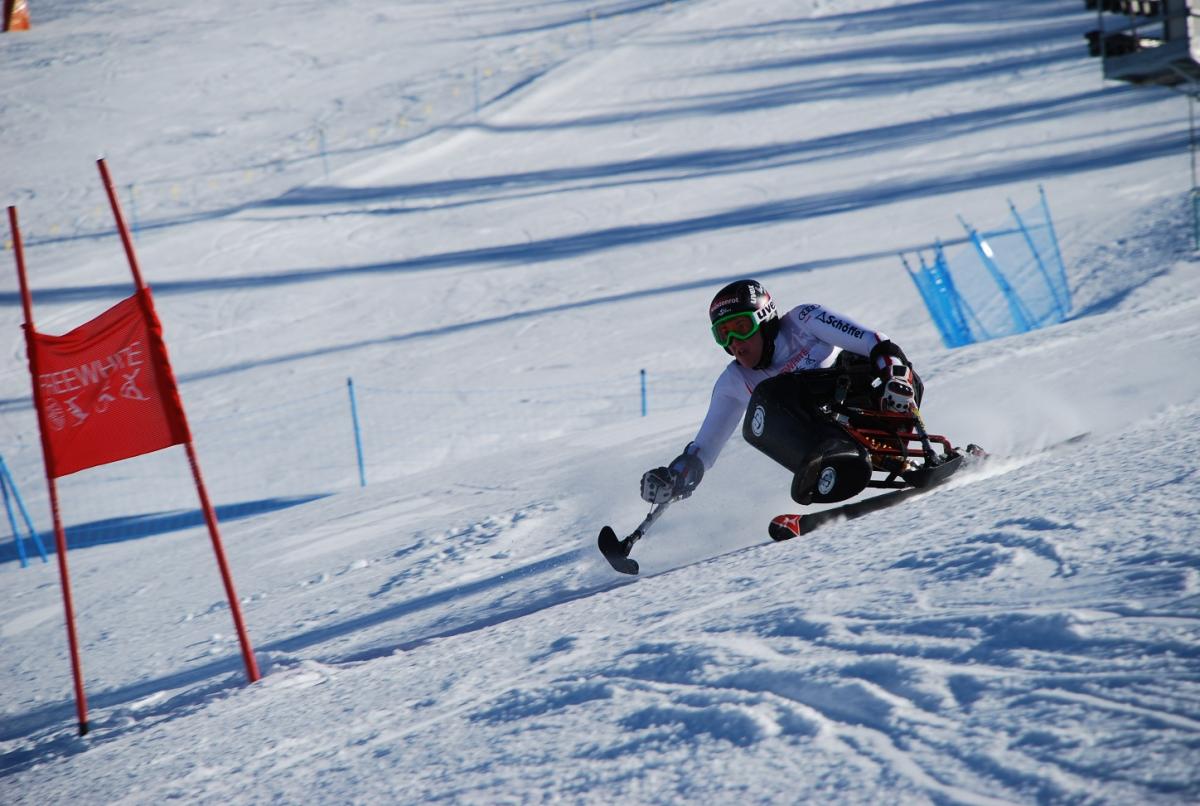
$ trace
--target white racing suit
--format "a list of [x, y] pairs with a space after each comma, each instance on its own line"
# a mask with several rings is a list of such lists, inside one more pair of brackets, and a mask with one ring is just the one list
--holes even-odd
[[702, 461], [706, 469], [710, 469], [745, 413], [753, 391], [764, 380], [785, 374], [831, 367], [842, 350], [868, 357], [875, 346], [888, 340], [887, 336], [816, 304], [794, 307], [783, 316], [774, 343], [774, 354], [770, 365], [761, 370], [743, 368], [736, 360], [730, 362], [715, 383], [708, 412], [689, 450]]

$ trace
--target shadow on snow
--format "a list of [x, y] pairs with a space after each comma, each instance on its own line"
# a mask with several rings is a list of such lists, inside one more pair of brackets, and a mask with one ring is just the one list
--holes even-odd
[[[88, 547], [117, 543], [165, 534], [204, 525], [205, 519], [202, 509], [159, 512], [113, 518], [71, 525], [64, 530], [69, 551]], [[303, 496], [281, 497], [214, 506], [218, 522], [225, 523], [293, 507], [326, 497], [328, 492]], [[10, 540], [0, 545], [0, 563], [19, 561], [15, 540]], [[32, 540], [26, 538], [23, 542], [29, 562], [41, 561]], [[48, 554], [56, 553], [54, 532], [47, 532], [40, 535]]]

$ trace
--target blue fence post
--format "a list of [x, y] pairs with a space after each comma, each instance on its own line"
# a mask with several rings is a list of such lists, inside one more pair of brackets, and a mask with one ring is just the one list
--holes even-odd
[[1200, 189], [1193, 189], [1191, 194], [1193, 218], [1194, 240], [1194, 250], [1200, 250]]
[[1038, 190], [1044, 216], [1054, 249], [1061, 286], [1060, 296], [1062, 297], [1064, 316], [1070, 313], [1071, 307], [1071, 298], [1069, 285], [1066, 278], [1066, 271], [1054, 225], [1043, 186], [1039, 185]]
[[358, 467], [360, 483], [360, 487], [366, 487], [365, 466], [361, 436], [361, 432], [354, 386], [352, 378], [347, 378], [347, 383], [348, 387], [354, 434]]
[[981, 339], [988, 339], [990, 336], [968, 301], [958, 290], [949, 269], [943, 246], [939, 240], [935, 246], [935, 259], [931, 270], [935, 272], [939, 282], [949, 290], [949, 296], [953, 303], [952, 308], [953, 319], [962, 344], [971, 344]]
[[959, 220], [981, 259], [986, 269], [1006, 299], [1010, 314], [1019, 332], [1029, 332], [1032, 328], [1030, 317], [1028, 313], [1024, 308], [1019, 297], [999, 268], [995, 261], [993, 252], [985, 240], [959, 215]]
[[646, 370], [641, 368], [640, 373], [641, 399], [641, 413], [642, 417], [647, 416], [647, 398], [646, 375]]
[[967, 300], [958, 292], [949, 269], [949, 264], [942, 245], [940, 239], [935, 243], [935, 259], [930, 269], [938, 275], [940, 281], [952, 290], [952, 297], [955, 301], [954, 311], [955, 321], [961, 323], [961, 331], [964, 339], [963, 344], [969, 344], [989, 340], [993, 337]]
[[14, 514], [8, 491], [8, 486], [5, 479], [0, 478], [0, 492], [3, 496], [4, 503], [13, 535], [21, 567], [24, 568], [28, 566], [28, 562], [23, 543], [23, 539], [17, 524]]
[[1200, 250], [1200, 181], [1198, 181], [1197, 164], [1197, 146], [1195, 116], [1195, 102], [1196, 98], [1194, 93], [1188, 93], [1189, 123], [1190, 157], [1192, 186], [1191, 195], [1194, 240], [1193, 244], [1194, 250]]
[[44, 563], [48, 562], [47, 552], [41, 539], [35, 528], [10, 472], [2, 456], [0, 456], [0, 489], [3, 493], [5, 505], [12, 528], [22, 567], [26, 567], [27, 563], [21, 535], [10, 503], [9, 490], [11, 491], [27, 528], [28, 533]]
[[1019, 229], [1046, 285], [1059, 315], [1059, 321], [1065, 319], [1067, 312], [1058, 290], [1029, 231], [1011, 199], [1007, 202]]
[[944, 314], [945, 309], [944, 305], [945, 300], [940, 298], [940, 291], [931, 282], [922, 257], [922, 268], [919, 272], [912, 269], [905, 255], [901, 252], [899, 256], [906, 271], [919, 292], [944, 343], [948, 347], [954, 347], [953, 338]]
[[[972, 329], [969, 320], [977, 318], [967, 301], [959, 292], [953, 280], [941, 241], [937, 239], [934, 245], [934, 260], [928, 269], [938, 287], [944, 289], [945, 296], [948, 301], [948, 320], [952, 323], [957, 347], [973, 343], [977, 340], [975, 333]], [[986, 330], [977, 322], [979, 334]]]

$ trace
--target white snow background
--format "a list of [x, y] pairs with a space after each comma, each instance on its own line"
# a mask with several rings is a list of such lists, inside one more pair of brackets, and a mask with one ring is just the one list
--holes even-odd
[[[1200, 482], [1200, 271], [1189, 233], [1188, 103], [1172, 91], [1104, 83], [1082, 36], [1096, 21], [1079, 0], [694, 0], [690, 2], [475, 0], [415, 2], [32, 0], [32, 31], [0, 36], [0, 192], [21, 211], [39, 329], [65, 333], [131, 292], [93, 161], [105, 155], [132, 220], [213, 496], [226, 513], [271, 510], [224, 522], [222, 533], [264, 679], [248, 686], [206, 531], [148, 527], [138, 519], [196, 508], [181, 448], [61, 480], [67, 523], [123, 518], [112, 537], [69, 553], [93, 731], [77, 736], [56, 564], [0, 562], [0, 801], [6, 804], [212, 802], [1170, 803], [1200, 799]], [[672, 508], [637, 548], [641, 578], [614, 575], [593, 547], [602, 524], [628, 533], [647, 512], [636, 493], [641, 472], [671, 459], [694, 434], [725, 356], [707, 334], [706, 304], [719, 286], [742, 275], [761, 278], [783, 307], [818, 301], [884, 330], [902, 344], [927, 382], [926, 417], [933, 431], [991, 449], [997, 461], [927, 497], [778, 546], [766, 539], [766, 521], [790, 508], [787, 473], [735, 437], [694, 497]], [[1076, 307], [1065, 325], [954, 351], [945, 350], [896, 254], [961, 234], [957, 214], [985, 229], [1035, 201], [1039, 183], [1051, 201]], [[0, 255], [0, 447], [41, 529], [49, 523], [10, 245]], [[360, 388], [369, 485], [359, 488], [345, 379]], [[649, 413], [640, 416], [639, 370], [647, 370]], [[1044, 447], [1084, 431], [1086, 441], [1049, 452]]]

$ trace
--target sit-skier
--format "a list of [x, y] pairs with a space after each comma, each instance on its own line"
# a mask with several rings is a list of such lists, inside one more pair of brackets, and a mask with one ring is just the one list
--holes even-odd
[[708, 309], [715, 342], [734, 358], [716, 380], [708, 412], [694, 440], [668, 465], [649, 470], [641, 478], [641, 498], [656, 505], [691, 494], [714, 463], [739, 422], [744, 419], [743, 435], [748, 442], [793, 472], [792, 496], [799, 504], [842, 501], [864, 490], [873, 472], [863, 449], [832, 423], [812, 415], [817, 408], [833, 401], [895, 413], [907, 413], [920, 403], [923, 388], [902, 350], [885, 335], [817, 304], [800, 305], [780, 316], [773, 300], [760, 283], [747, 279], [731, 283], [717, 293]]

